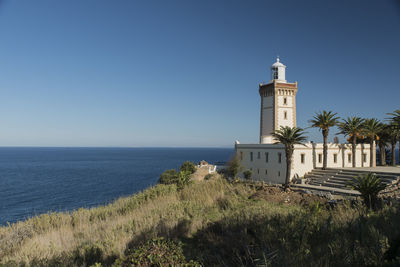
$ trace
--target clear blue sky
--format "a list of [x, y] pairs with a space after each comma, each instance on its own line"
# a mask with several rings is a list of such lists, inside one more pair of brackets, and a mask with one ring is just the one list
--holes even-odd
[[[298, 81], [297, 108], [298, 126], [305, 127], [314, 113], [323, 109], [337, 111], [341, 117], [352, 116], [386, 118], [385, 113], [400, 108], [400, 5], [397, 0], [323, 1], [172, 1], [36, 0], [0, 1], [0, 146], [232, 146], [236, 138], [243, 143], [258, 142], [260, 101], [258, 93], [258, 84], [270, 80], [269, 68], [278, 53], [287, 68], [287, 79], [292, 82]], [[309, 130], [310, 139], [317, 141], [321, 140], [318, 130]]]

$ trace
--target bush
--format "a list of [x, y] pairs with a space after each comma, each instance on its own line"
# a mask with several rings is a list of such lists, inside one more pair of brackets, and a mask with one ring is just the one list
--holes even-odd
[[163, 184], [176, 184], [178, 179], [178, 174], [175, 169], [170, 169], [165, 171], [160, 175], [160, 177], [158, 183]]
[[204, 180], [209, 180], [213, 178], [214, 176], [214, 174], [208, 174], [204, 176]]
[[191, 173], [188, 171], [180, 171], [177, 176], [177, 183], [178, 189], [183, 189], [183, 187], [190, 183], [190, 177]]
[[189, 172], [191, 174], [192, 174], [196, 171], [196, 167], [194, 163], [189, 161], [185, 161], [180, 167], [180, 169], [181, 173], [182, 171]]
[[188, 171], [182, 171], [176, 172], [176, 170], [174, 169], [164, 171], [160, 176], [159, 181], [160, 184], [176, 184], [178, 188], [178, 189], [182, 189], [185, 186], [190, 182], [190, 177], [191, 173]]
[[163, 238], [156, 238], [146, 242], [142, 245], [128, 252], [127, 256], [117, 260], [114, 264], [113, 267], [144, 266], [199, 266], [201, 265], [193, 261], [187, 261], [183, 253], [182, 246], [181, 242], [177, 243], [170, 240], [166, 240]]
[[360, 192], [363, 200], [365, 204], [368, 208], [376, 208], [376, 207], [378, 200], [378, 194], [381, 190], [385, 189], [386, 185], [382, 183], [380, 179], [376, 175], [372, 173], [369, 173], [365, 175], [364, 176], [360, 175], [353, 180], [353, 181], [349, 183], [349, 186], [354, 190], [356, 190]]
[[228, 162], [227, 166], [228, 164], [227, 173], [226, 171], [227, 175], [228, 175], [233, 178], [237, 178], [236, 177], [239, 171], [240, 167], [240, 163], [238, 158], [236, 155]]
[[180, 169], [178, 173], [175, 169], [170, 169], [163, 172], [160, 176], [158, 183], [163, 184], [175, 184], [177, 185], [179, 189], [181, 189], [190, 182], [190, 175], [194, 173], [196, 170], [195, 164], [189, 161], [185, 161], [180, 167]]
[[244, 177], [246, 180], [250, 180], [252, 176], [252, 174], [253, 174], [251, 170], [247, 170], [243, 172]]

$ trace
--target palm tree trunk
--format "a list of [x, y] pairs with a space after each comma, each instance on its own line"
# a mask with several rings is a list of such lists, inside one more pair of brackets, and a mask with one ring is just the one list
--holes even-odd
[[286, 170], [285, 187], [284, 185], [285, 191], [289, 186], [289, 184], [291, 175], [291, 171], [292, 159], [293, 149], [289, 149], [291, 148], [287, 149], [286, 150]]
[[376, 167], [376, 147], [375, 140], [371, 139], [370, 144], [370, 167]]
[[353, 136], [352, 141], [352, 166], [353, 168], [356, 167], [356, 138], [357, 137]]
[[386, 165], [385, 144], [383, 142], [379, 142], [380, 159], [381, 166], [385, 166]]
[[323, 138], [323, 165], [322, 169], [325, 170], [327, 167], [327, 151], [328, 153], [327, 144], [327, 140], [329, 132], [329, 130], [328, 129], [324, 129], [322, 130]]
[[392, 166], [395, 166], [396, 164], [396, 150], [395, 152], [396, 142], [394, 141], [392, 141], [391, 144], [392, 160], [391, 162]]
[[384, 163], [383, 163], [385, 167], [387, 163], [387, 158], [386, 143], [383, 147], [383, 155]]

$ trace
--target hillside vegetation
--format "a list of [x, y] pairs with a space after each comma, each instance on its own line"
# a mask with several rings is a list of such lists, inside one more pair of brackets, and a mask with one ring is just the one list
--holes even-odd
[[273, 194], [260, 185], [237, 183], [230, 183], [223, 179], [214, 177], [200, 182], [192, 182], [180, 189], [176, 184], [164, 185], [160, 184], [130, 197], [121, 198], [109, 205], [88, 209], [81, 209], [68, 213], [55, 213], [45, 214], [0, 228], [0, 263], [5, 266], [128, 266], [132, 264], [145, 266], [166, 264], [164, 258], [177, 264], [186, 263], [190, 265], [221, 266], [356, 266], [364, 265], [377, 266], [399, 263], [400, 233], [400, 214], [397, 206], [390, 206], [378, 211], [368, 211], [361, 205], [345, 203], [332, 208], [328, 204], [312, 203], [287, 203], [271, 202], [262, 194]]

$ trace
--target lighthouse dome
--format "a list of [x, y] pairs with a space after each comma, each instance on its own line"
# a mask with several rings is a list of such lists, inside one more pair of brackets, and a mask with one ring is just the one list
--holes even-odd
[[285, 72], [286, 66], [280, 62], [280, 60], [278, 56], [277, 59], [275, 63], [271, 65], [271, 75], [272, 81], [275, 80], [283, 82], [286, 82], [285, 76]]
[[283, 67], [283, 68], [287, 67], [285, 65], [281, 63], [279, 57], [277, 57], [277, 61], [270, 67], [272, 68]]

